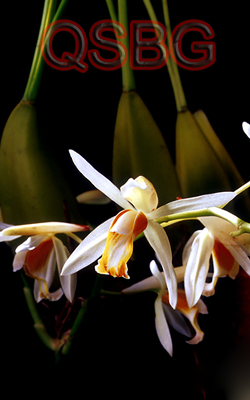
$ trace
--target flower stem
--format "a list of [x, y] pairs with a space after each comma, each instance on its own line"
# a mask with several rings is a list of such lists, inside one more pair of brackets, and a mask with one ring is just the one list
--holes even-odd
[[120, 292], [116, 292], [104, 290], [103, 291], [102, 289], [100, 294], [104, 296], [120, 296], [123, 294]]
[[[179, 112], [186, 108], [187, 104], [181, 81], [177, 64], [174, 61], [170, 56], [166, 64], [172, 85], [176, 104], [177, 111]], [[167, 43], [169, 49], [169, 39], [171, 36], [171, 29], [168, 10], [167, 2], [166, 0], [162, 0], [163, 6], [164, 19], [167, 33]], [[149, 15], [149, 16], [152, 21], [158, 22], [158, 20], [150, 0], [143, 0], [145, 6]]]
[[237, 193], [237, 195], [243, 192], [250, 187], [250, 181], [249, 181], [236, 190], [233, 192]]
[[124, 27], [127, 33], [126, 37], [124, 39], [120, 39], [124, 44], [128, 50], [128, 56], [127, 60], [123, 66], [122, 67], [122, 75], [123, 91], [126, 92], [131, 91], [136, 89], [136, 85], [133, 71], [130, 66], [130, 55], [129, 48], [130, 50], [129, 30], [128, 21], [127, 4], [127, 0], [118, 0], [118, 17], [119, 21]]
[[115, 9], [113, 2], [113, 0], [106, 0], [106, 2], [109, 12], [110, 16], [112, 20], [112, 21], [116, 21], [118, 20]]
[[41, 23], [39, 32], [36, 46], [32, 64], [28, 80], [24, 94], [23, 99], [26, 101], [35, 101], [37, 97], [39, 87], [42, 74], [43, 66], [43, 62], [42, 55], [40, 49], [40, 44], [41, 38], [45, 28], [48, 26], [52, 19], [55, 12], [55, 8], [56, 6], [57, 0], [45, 0], [44, 5]]
[[57, 0], [45, 0], [44, 5], [42, 18], [39, 32], [36, 46], [32, 64], [28, 80], [23, 97], [23, 100], [29, 102], [35, 102], [37, 98], [40, 86], [45, 61], [44, 60], [41, 53], [40, 46], [41, 38], [45, 29], [50, 23], [59, 19], [65, 8], [67, 4], [68, 0], [62, 0], [55, 14]]
[[[170, 63], [172, 70], [172, 75], [170, 76], [174, 92], [176, 103], [177, 111], [179, 112], [186, 108], [187, 104], [186, 100], [180, 77], [178, 66], [172, 58], [170, 57], [171, 58], [167, 61]], [[164, 17], [165, 26], [167, 31], [167, 40], [169, 46], [169, 40], [172, 34], [171, 29], [167, 0], [162, 0], [163, 11]]]
[[203, 217], [211, 216], [215, 216], [223, 219], [229, 222], [237, 228], [237, 233], [239, 229], [244, 223], [244, 229], [248, 229], [247, 225], [249, 225], [249, 233], [250, 231], [250, 224], [245, 223], [244, 221], [227, 211], [217, 207], [213, 207], [197, 211], [192, 211], [174, 214], [169, 215], [158, 219], [155, 221], [161, 224], [161, 226], [165, 227], [170, 225], [184, 220], [197, 219]]
[[80, 244], [82, 241], [82, 239], [73, 233], [69, 232], [65, 234], [70, 237], [76, 241], [76, 242]]
[[30, 287], [29, 287], [25, 278], [23, 274], [22, 273], [22, 278], [24, 282], [24, 286], [23, 290], [25, 298], [29, 311], [34, 323], [34, 328], [36, 331], [41, 341], [51, 350], [55, 351], [55, 350], [57, 346], [57, 340], [52, 338], [48, 333], [44, 324], [38, 313], [36, 306]]
[[73, 325], [69, 336], [68, 339], [64, 345], [57, 354], [57, 361], [60, 361], [61, 358], [69, 353], [71, 349], [72, 345], [77, 337], [78, 337], [80, 333], [86, 318], [89, 314], [90, 310], [91, 310], [93, 305], [96, 300], [100, 295], [102, 287], [103, 281], [103, 276], [101, 275], [97, 275], [96, 280], [93, 287], [90, 295], [88, 299], [86, 299], [80, 311], [79, 312]]

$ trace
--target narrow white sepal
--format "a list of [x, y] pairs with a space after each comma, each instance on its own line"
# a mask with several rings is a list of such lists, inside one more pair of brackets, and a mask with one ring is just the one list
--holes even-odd
[[209, 267], [209, 261], [212, 251], [214, 245], [214, 241], [213, 237], [209, 233], [209, 232], [205, 227], [199, 234], [194, 236], [194, 240], [190, 249], [190, 253], [188, 258], [185, 275], [184, 282], [185, 289], [188, 306], [191, 308], [195, 305], [200, 298], [204, 287]]
[[147, 291], [159, 289], [161, 288], [159, 281], [153, 276], [151, 276], [137, 283], [132, 285], [129, 287], [122, 290], [122, 293], [127, 294], [132, 294]]
[[133, 209], [130, 203], [125, 199], [123, 197], [119, 189], [108, 179], [100, 173], [80, 155], [76, 152], [72, 150], [69, 150], [70, 155], [74, 163], [78, 169], [82, 174], [86, 178], [99, 190], [103, 193], [113, 201], [125, 209]]
[[153, 259], [150, 263], [150, 269], [152, 274], [158, 281], [162, 290], [166, 289], [166, 282], [164, 277], [159, 270], [157, 265], [155, 261]]
[[25, 236], [42, 235], [55, 233], [59, 233], [74, 232], [86, 230], [86, 228], [80, 225], [71, 224], [67, 223], [59, 222], [45, 222], [43, 223], [39, 223], [20, 225], [12, 226], [8, 227], [2, 231], [2, 235], [11, 236]]
[[54, 237], [52, 239], [55, 250], [56, 256], [57, 265], [60, 281], [63, 291], [67, 299], [71, 302], [73, 301], [76, 289], [77, 281], [77, 274], [72, 274], [68, 276], [62, 276], [60, 275], [63, 267], [70, 255], [68, 250], [58, 238]]
[[113, 217], [100, 225], [91, 232], [74, 251], [68, 259], [65, 264], [62, 270], [61, 275], [68, 275], [76, 272], [86, 267], [96, 260], [102, 255], [105, 248], [108, 232], [109, 229], [113, 220]]
[[24, 264], [27, 252], [28, 251], [23, 251], [16, 254], [15, 255], [13, 262], [13, 271], [15, 272], [21, 269], [23, 269], [22, 268]]
[[229, 202], [237, 196], [237, 193], [228, 191], [229, 192], [221, 192], [183, 199], [177, 200], [164, 205], [153, 211], [149, 215], [150, 219], [155, 219], [169, 215], [174, 214], [182, 213], [192, 211], [197, 211], [213, 207], [218, 207], [225, 204]]
[[4, 230], [13, 226], [13, 225], [2, 223], [4, 222], [0, 222], [0, 231], [1, 229], [0, 236], [0, 242], [6, 242], [14, 240], [20, 237], [20, 235], [12, 236], [14, 235], [10, 236], [10, 235], [8, 236], [4, 235], [3, 232]]
[[154, 221], [148, 221], [148, 225], [144, 232], [146, 238], [151, 246], [154, 250], [162, 266], [165, 276], [167, 286], [169, 293], [169, 297], [170, 305], [175, 309], [177, 302], [177, 280], [173, 265], [172, 264], [172, 253], [170, 244], [166, 233], [160, 225]]
[[[155, 276], [151, 276], [122, 290], [122, 293], [127, 294], [132, 294], [147, 291], [152, 291], [156, 290], [161, 289], [161, 286], [159, 281]], [[177, 280], [178, 283], [183, 281], [184, 280], [185, 266], [180, 266], [182, 267], [175, 267], [174, 270], [176, 274]], [[164, 276], [164, 272], [161, 272], [161, 274], [165, 282]]]
[[155, 302], [155, 313], [156, 317], [155, 319], [156, 331], [160, 342], [167, 352], [172, 356], [173, 354], [173, 348], [171, 336], [168, 324], [167, 323], [163, 309], [161, 296], [159, 294]]

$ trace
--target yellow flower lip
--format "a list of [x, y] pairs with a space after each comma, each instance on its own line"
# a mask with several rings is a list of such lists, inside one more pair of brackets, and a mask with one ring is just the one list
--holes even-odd
[[70, 232], [85, 231], [89, 230], [89, 227], [84, 225], [78, 225], [66, 223], [58, 222], [46, 222], [42, 223], [38, 223], [13, 226], [7, 228], [2, 231], [2, 234], [6, 236], [28, 236], [48, 234], [65, 233]]
[[127, 272], [127, 262], [131, 256], [133, 251], [133, 240], [142, 232], [146, 229], [148, 223], [147, 218], [143, 212], [132, 210], [122, 210], [115, 218], [109, 230], [105, 249], [102, 257], [98, 262], [96, 269], [97, 272], [103, 274], [108, 274], [114, 277], [121, 277], [129, 279]]

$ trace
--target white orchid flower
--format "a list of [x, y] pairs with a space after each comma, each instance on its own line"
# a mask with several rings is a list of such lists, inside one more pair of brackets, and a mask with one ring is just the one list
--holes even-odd
[[135, 179], [130, 178], [119, 190], [114, 184], [96, 170], [82, 157], [70, 149], [70, 154], [78, 170], [99, 190], [117, 204], [124, 209], [116, 216], [109, 219], [100, 225], [89, 234], [71, 255], [63, 267], [62, 275], [72, 274], [94, 262], [101, 256], [96, 267], [97, 272], [104, 274], [109, 274], [115, 277], [129, 278], [127, 271], [127, 262], [131, 256], [133, 249], [133, 241], [142, 231], [157, 255], [163, 268], [170, 296], [170, 303], [174, 308], [177, 302], [177, 285], [175, 273], [172, 264], [172, 256], [170, 244], [166, 233], [162, 227], [153, 220], [170, 214], [201, 209], [226, 203], [236, 197], [233, 192], [219, 193], [174, 201], [158, 208], [158, 196], [152, 184], [145, 178], [141, 176]]
[[[0, 242], [4, 241], [8, 242], [16, 239], [22, 236], [31, 236], [16, 248], [13, 263], [13, 270], [16, 271], [23, 268], [26, 274], [35, 280], [34, 287], [34, 299], [38, 302], [45, 298], [54, 301], [59, 299], [64, 293], [68, 300], [72, 302], [75, 293], [77, 278], [75, 274], [64, 278], [60, 275], [64, 264], [70, 255], [68, 250], [61, 240], [54, 236], [57, 233], [65, 233], [71, 236], [71, 232], [82, 231], [86, 231], [89, 227], [77, 225], [57, 222], [51, 222], [47, 223], [42, 223], [13, 226], [1, 223], [0, 228], [4, 228], [0, 234]], [[52, 294], [49, 290], [53, 282], [56, 271], [57, 266], [61, 287]]]
[[[203, 230], [194, 232], [190, 239], [186, 244], [183, 253], [183, 264], [186, 265], [186, 270], [184, 282], [187, 299], [189, 306], [192, 307], [199, 299], [201, 295], [210, 296], [214, 294], [216, 284], [219, 277], [228, 276], [234, 279], [239, 271], [239, 265], [250, 275], [250, 264], [249, 253], [247, 247], [250, 243], [250, 234], [244, 233], [236, 238], [229, 235], [236, 228], [230, 222], [217, 217], [204, 217], [199, 219], [205, 227]], [[211, 283], [206, 283], [211, 255], [213, 262], [213, 277]]]
[[[191, 337], [193, 334], [183, 316], [187, 318], [190, 322], [196, 334], [191, 339], [187, 341], [190, 344], [197, 344], [203, 339], [204, 335], [198, 323], [198, 313], [207, 314], [207, 309], [205, 304], [200, 299], [193, 308], [189, 308], [187, 302], [184, 290], [178, 288], [178, 299], [176, 309], [173, 310], [169, 302], [169, 294], [166, 288], [166, 284], [164, 276], [159, 270], [155, 261], [153, 260], [150, 264], [150, 269], [153, 275], [153, 276], [135, 284], [123, 290], [122, 293], [127, 294], [131, 294], [149, 290], [157, 291], [157, 297], [155, 301], [155, 319], [156, 331], [160, 342], [167, 352], [172, 356], [173, 352], [173, 347], [171, 335], [169, 328], [169, 324], [178, 332], [186, 336]], [[178, 282], [183, 281], [185, 269], [183, 266], [175, 268]]]

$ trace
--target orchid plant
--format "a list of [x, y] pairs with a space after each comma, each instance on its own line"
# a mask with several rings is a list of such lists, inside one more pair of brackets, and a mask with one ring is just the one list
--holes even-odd
[[[201, 295], [212, 295], [219, 276], [229, 275], [231, 277], [236, 277], [240, 264], [250, 275], [250, 263], [246, 247], [249, 243], [249, 233], [241, 233], [242, 228], [246, 232], [250, 232], [250, 226], [221, 208], [249, 186], [250, 182], [234, 192], [223, 192], [176, 200], [158, 208], [158, 197], [154, 187], [145, 177], [131, 178], [119, 189], [109, 180], [100, 173], [75, 151], [70, 150], [70, 154], [76, 167], [97, 189], [123, 209], [118, 214], [99, 225], [82, 240], [72, 232], [88, 231], [87, 226], [56, 222], [41, 223], [16, 226], [3, 225], [0, 240], [8, 242], [24, 236], [30, 236], [24, 242], [16, 247], [13, 265], [14, 272], [22, 268], [27, 275], [35, 280], [34, 289], [34, 298], [38, 303], [43, 299], [56, 301], [64, 294], [69, 301], [73, 301], [76, 288], [77, 272], [99, 259], [95, 267], [96, 273], [129, 279], [127, 264], [133, 252], [133, 241], [144, 235], [152, 248], [163, 269], [163, 275], [160, 274], [155, 262], [150, 263], [151, 272], [160, 283], [160, 290], [155, 303], [157, 334], [164, 348], [172, 355], [172, 348], [169, 330], [163, 315], [163, 304], [168, 304], [173, 309], [177, 309], [189, 319], [197, 334], [189, 343], [198, 343], [203, 337], [197, 322], [197, 312], [205, 313], [206, 308], [201, 299]], [[190, 237], [183, 250], [184, 291], [178, 290], [177, 269], [173, 267], [171, 245], [164, 227], [190, 218], [199, 219], [205, 227], [202, 231], [197, 231]], [[65, 233], [80, 243], [70, 255], [68, 248], [54, 234]], [[48, 290], [52, 284], [57, 267], [61, 287], [52, 293]], [[208, 275], [209, 259], [213, 254], [214, 270], [212, 283], [205, 283]], [[144, 286], [143, 282], [123, 291], [123, 293], [128, 293]], [[239, 235], [239, 239], [229, 235]], [[235, 226], [239, 229], [234, 231]]]
[[[88, 162], [81, 154], [74, 150], [69, 150], [71, 167], [83, 184], [91, 185], [91, 189], [76, 196], [54, 158], [49, 159], [44, 142], [40, 143], [41, 136], [38, 130], [37, 106], [36, 101], [39, 90], [44, 62], [40, 48], [41, 35], [49, 25], [60, 19], [66, 8], [67, 0], [62, 0], [58, 8], [55, 0], [46, 0], [38, 41], [29, 78], [23, 99], [10, 116], [5, 128], [0, 148], [0, 201], [2, 214], [0, 226], [0, 242], [5, 242], [13, 250], [12, 269], [22, 276], [26, 301], [39, 337], [45, 345], [54, 351], [59, 362], [70, 352], [71, 346], [93, 309], [94, 300], [119, 298], [121, 302], [149, 292], [154, 316], [149, 311], [149, 318], [155, 321], [155, 335], [167, 356], [175, 356], [174, 332], [178, 332], [186, 342], [194, 346], [203, 341], [206, 333], [199, 321], [200, 314], [208, 314], [207, 297], [213, 296], [218, 290], [217, 282], [223, 277], [237, 278], [241, 268], [250, 277], [250, 223], [238, 217], [233, 207], [240, 196], [244, 199], [244, 205], [248, 211], [250, 181], [245, 183], [225, 148], [213, 130], [202, 112], [193, 115], [188, 110], [177, 66], [170, 60], [167, 66], [173, 89], [178, 113], [175, 155], [170, 154], [162, 134], [149, 110], [136, 92], [136, 80], [129, 63], [122, 65], [123, 91], [115, 125], [113, 159], [109, 160], [113, 168], [113, 178], [109, 179]], [[39, 307], [44, 304], [50, 309], [64, 301], [67, 317], [54, 317], [67, 327], [55, 335], [48, 330], [48, 325], [39, 314]], [[128, 28], [128, 17], [126, 0], [118, 0], [118, 17], [112, 0], [106, 0], [112, 20], [119, 20], [119, 24]], [[137, 258], [134, 263], [142, 278], [134, 281], [136, 274], [131, 265], [136, 254], [135, 242], [140, 242], [148, 256], [146, 263], [139, 263]], [[88, 206], [101, 212], [100, 223], [92, 222]], [[157, 21], [151, 1], [143, 0], [152, 21]], [[81, 307], [70, 320], [69, 316], [76, 299], [81, 299]], [[164, 18], [169, 31], [170, 25], [166, 0], [162, 0]], [[244, 133], [250, 138], [250, 125], [245, 121], [242, 126]], [[210, 184], [213, 179], [221, 186], [221, 190], [210, 190]], [[121, 43], [129, 45], [128, 37], [120, 37]], [[201, 153], [194, 161], [193, 157], [200, 145]], [[112, 218], [104, 211], [112, 207]], [[82, 294], [82, 281], [88, 289]], [[190, 137], [197, 138], [193, 147]], [[184, 234], [183, 226], [188, 227], [188, 234]], [[218, 176], [214, 176], [212, 171], [218, 171]], [[107, 281], [112, 289], [105, 287]], [[46, 37], [43, 43], [46, 48]]]

